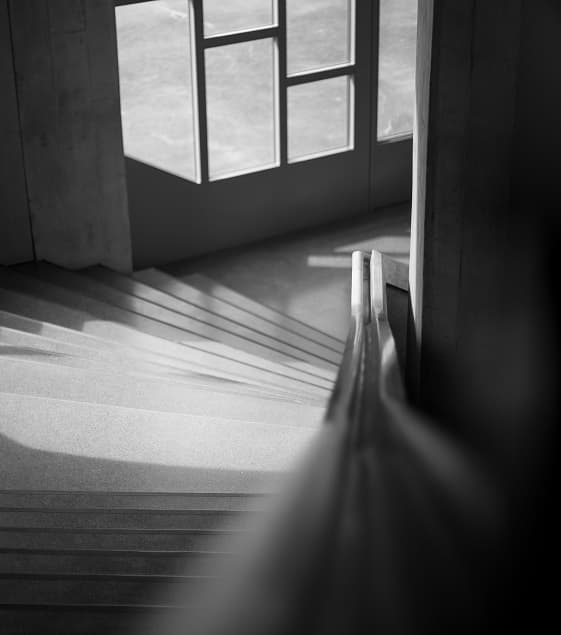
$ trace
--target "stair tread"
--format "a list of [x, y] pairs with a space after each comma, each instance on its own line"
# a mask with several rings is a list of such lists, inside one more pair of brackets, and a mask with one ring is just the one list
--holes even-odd
[[[228, 314], [224, 315], [225, 311], [217, 312], [209, 309], [208, 302], [212, 298], [192, 298], [193, 294], [188, 298], [170, 293], [159, 286], [151, 284], [138, 275], [132, 277], [114, 272], [102, 267], [94, 267], [83, 272], [94, 279], [126, 293], [146, 300], [186, 316], [190, 316], [224, 332], [237, 335], [264, 347], [256, 350], [263, 351], [274, 359], [291, 361], [296, 360], [308, 362], [313, 366], [333, 370], [340, 360], [340, 354], [325, 347], [306, 345], [294, 345], [285, 338], [272, 337], [270, 333], [254, 327], [254, 323], [247, 318], [252, 314], [242, 313], [235, 315], [233, 306]], [[290, 336], [288, 331], [285, 335]]]
[[206, 293], [263, 318], [288, 330], [306, 337], [316, 342], [332, 348], [340, 353], [344, 351], [345, 342], [299, 320], [254, 300], [200, 273], [193, 273], [179, 278], [183, 281]]
[[28, 266], [23, 269], [24, 274], [40, 281], [45, 281], [79, 296], [78, 303], [89, 311], [94, 311], [97, 316], [132, 325], [138, 330], [175, 342], [184, 342], [197, 349], [240, 361], [244, 361], [248, 364], [294, 378], [318, 386], [329, 387], [335, 378], [336, 369], [327, 370], [278, 354], [268, 348], [214, 327], [210, 324], [170, 310], [139, 297], [134, 296], [85, 276], [47, 265], [42, 264], [38, 266]]
[[[116, 366], [123, 368], [136, 368], [140, 365], [140, 370], [155, 373], [173, 370], [173, 366], [168, 366], [162, 363], [151, 362], [143, 356], [141, 351], [128, 349], [123, 346], [113, 346], [108, 342], [95, 337], [95, 345], [91, 345], [90, 341], [86, 340], [79, 343], [67, 341], [71, 338], [68, 333], [83, 335], [80, 333], [64, 329], [63, 333], [55, 334], [59, 337], [52, 337], [5, 325], [14, 324], [14, 320], [5, 319], [6, 312], [0, 311], [0, 342], [9, 346], [16, 346], [20, 349], [40, 350], [57, 355], [73, 357], [98, 363], [99, 367]], [[183, 370], [185, 377], [189, 376], [200, 379], [206, 378], [217, 383], [219, 379], [191, 371]], [[33, 328], [43, 331], [54, 325], [49, 325], [44, 322], [37, 322]], [[98, 346], [99, 341], [104, 346]]]
[[[134, 326], [119, 321], [128, 319], [129, 313], [101, 302], [59, 288], [55, 285], [17, 274], [6, 276], [0, 270], [0, 283], [18, 286], [17, 290], [7, 293], [0, 288], [3, 305], [16, 303], [18, 312], [34, 317], [100, 336], [109, 341], [137, 346], [160, 359], [175, 360], [188, 369], [236, 380], [289, 391], [296, 394], [326, 396], [327, 389], [271, 370], [255, 367], [247, 363], [205, 351], [140, 330]], [[153, 320], [130, 314], [139, 323], [152, 325]], [[37, 295], [49, 298], [45, 301], [37, 300]], [[94, 313], [83, 310], [86, 305]], [[288, 369], [288, 374], [297, 372]], [[321, 377], [313, 382], [322, 382]], [[287, 367], [281, 367], [284, 374]]]
[[189, 599], [190, 591], [203, 588], [216, 580], [216, 576], [160, 575], [108, 574], [14, 574], [0, 575], [0, 590], [1, 604], [26, 603], [32, 604], [61, 603], [72, 601], [81, 604], [98, 603], [111, 604], [131, 604], [164, 603], [161, 601], [177, 595], [170, 590], [171, 585], [184, 591], [185, 601]]
[[[197, 306], [201, 306], [218, 315], [246, 324], [257, 331], [265, 334], [274, 339], [288, 343], [292, 346], [306, 351], [311, 354], [326, 357], [335, 363], [339, 365], [344, 345], [337, 340], [333, 340], [328, 336], [323, 343], [310, 338], [307, 330], [302, 334], [285, 326], [282, 319], [268, 319], [244, 307], [244, 298], [240, 295], [239, 302], [235, 303], [220, 298], [220, 286], [213, 281], [209, 281], [208, 287], [217, 288], [217, 294], [204, 291], [201, 284], [197, 285], [197, 279], [193, 279], [191, 285], [186, 278], [177, 278], [159, 269], [151, 268], [132, 273], [132, 277], [176, 297], [180, 298]], [[314, 334], [321, 339], [322, 334], [318, 332]], [[247, 300], [248, 308], [251, 308], [251, 301]]]
[[0, 384], [2, 392], [127, 407], [165, 412], [232, 418], [279, 425], [301, 425], [314, 426], [319, 424], [323, 415], [323, 408], [290, 403], [248, 394], [241, 394], [231, 387], [228, 392], [224, 386], [196, 386], [185, 384], [172, 384], [104, 369], [79, 369], [54, 366], [45, 374], [45, 365], [26, 361], [6, 359], [0, 356]]
[[0, 394], [0, 411], [4, 412], [0, 424], [0, 461], [3, 465], [2, 487], [21, 489], [93, 489], [159, 491], [236, 491], [243, 492], [274, 490], [278, 487], [282, 475], [287, 473], [312, 441], [316, 430], [308, 427], [270, 425], [244, 421], [168, 413], [20, 395]]
[[150, 509], [179, 509], [183, 510], [198, 509], [243, 511], [263, 508], [273, 495], [264, 493], [235, 493], [229, 494], [217, 493], [149, 492], [74, 491], [32, 490], [5, 490], [0, 490], [0, 505], [4, 507], [44, 507], [48, 509], [54, 507], [73, 509], [77, 507], [102, 509], [106, 508], [127, 510], [131, 508]]
[[131, 381], [150, 381], [162, 386], [168, 386], [180, 389], [212, 390], [240, 395], [256, 396], [265, 399], [319, 406], [323, 404], [323, 400], [294, 395], [280, 389], [275, 389], [196, 372], [132, 357], [118, 355], [113, 358], [104, 352], [73, 345], [66, 345], [62, 342], [41, 336], [19, 331], [2, 326], [0, 316], [0, 342], [1, 360], [14, 364], [18, 362], [25, 363], [28, 368], [42, 368], [45, 374], [48, 366], [48, 372], [58, 377], [61, 373], [71, 373], [70, 369], [78, 369], [85, 374], [118, 375]]
[[98, 635], [104, 632], [122, 635], [136, 635], [146, 629], [146, 612], [163, 611], [167, 613], [188, 610], [184, 607], [175, 607], [152, 604], [126, 604], [116, 605], [108, 603], [38, 603], [32, 604], [21, 602], [8, 605], [0, 605], [0, 614], [3, 635]]
[[64, 549], [54, 550], [20, 549], [0, 550], [0, 575], [4, 573], [24, 573], [28, 574], [41, 573], [62, 573], [107, 574], [123, 573], [139, 575], [171, 575], [214, 576], [226, 572], [228, 567], [236, 562], [236, 556], [231, 552], [158, 551], [124, 550], [117, 551]]
[[236, 539], [241, 533], [234, 530], [154, 529], [91, 529], [58, 529], [54, 528], [46, 529], [14, 527], [0, 530], [0, 547], [6, 548], [71, 549], [145, 549], [222, 551], [230, 547], [231, 541]]

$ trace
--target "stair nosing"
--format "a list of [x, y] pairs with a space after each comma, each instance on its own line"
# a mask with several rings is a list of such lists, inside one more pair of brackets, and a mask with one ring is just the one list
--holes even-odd
[[131, 528], [123, 527], [107, 528], [87, 527], [89, 528], [69, 527], [32, 527], [27, 526], [0, 526], [0, 533], [32, 533], [36, 532], [51, 533], [55, 534], [59, 533], [82, 534], [153, 534], [176, 535], [231, 535], [247, 533], [247, 530], [239, 529], [210, 529], [180, 528]]
[[208, 581], [220, 579], [219, 576], [205, 575], [180, 575], [158, 574], [140, 574], [118, 573], [26, 573], [6, 573], [0, 572], [0, 580], [15, 580], [54, 581], [60, 580], [65, 581], [79, 580], [86, 581], [106, 581], [157, 582], [176, 582], [192, 580], [208, 580]]
[[34, 555], [71, 555], [82, 556], [86, 555], [99, 556], [130, 556], [163, 557], [200, 556], [202, 557], [211, 556], [235, 556], [235, 552], [217, 551], [193, 550], [160, 550], [126, 549], [64, 548], [8, 548], [0, 547], [0, 554], [11, 555], [9, 554]]
[[38, 611], [42, 610], [63, 611], [73, 611], [77, 610], [92, 611], [112, 611], [119, 612], [132, 611], [175, 610], [187, 610], [191, 607], [187, 604], [176, 605], [178, 604], [133, 604], [125, 603], [121, 604], [99, 603], [47, 603], [41, 602], [37, 603], [23, 602], [19, 603], [17, 602], [3, 603], [0, 599], [0, 610], [23, 610]]
[[254, 514], [259, 513], [258, 510], [193, 509], [156, 508], [96, 507], [42, 507], [0, 506], [0, 513], [16, 513], [27, 512], [37, 514], [85, 514], [89, 513], [108, 514], [145, 514], [150, 515], [163, 514], [172, 516], [179, 515], [199, 514], [204, 515]]
[[77, 495], [126, 496], [146, 496], [209, 497], [242, 498], [264, 497], [275, 496], [279, 494], [268, 492], [250, 492], [246, 493], [240, 492], [195, 492], [161, 491], [153, 491], [143, 490], [139, 491], [131, 490], [111, 490], [107, 491], [101, 490], [82, 489], [78, 490], [40, 489], [17, 489], [1, 488], [0, 495], [7, 493], [19, 495], [21, 494], [30, 495], [66, 495], [73, 496]]

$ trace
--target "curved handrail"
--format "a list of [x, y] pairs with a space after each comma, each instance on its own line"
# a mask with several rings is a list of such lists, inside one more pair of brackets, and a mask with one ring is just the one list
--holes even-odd
[[352, 261], [351, 325], [341, 366], [322, 430], [288, 505], [279, 511], [258, 557], [244, 574], [236, 577], [234, 591], [222, 605], [225, 615], [202, 633], [208, 634], [251, 635], [329, 635], [373, 633], [403, 635], [464, 630], [476, 624], [471, 602], [473, 593], [480, 592], [481, 579], [471, 580], [473, 560], [482, 544], [487, 546], [497, 527], [496, 502], [492, 489], [472, 461], [407, 404], [391, 328], [388, 321], [384, 259], [380, 253], [353, 252]]
[[326, 422], [330, 422], [351, 416], [356, 397], [357, 390], [363, 378], [361, 374], [361, 357], [364, 349], [365, 327], [370, 320], [369, 278], [367, 265], [368, 261], [366, 254], [360, 251], [354, 251], [352, 257], [351, 290], [351, 324], [342, 360], [339, 369], [335, 385], [331, 396], [325, 418]]

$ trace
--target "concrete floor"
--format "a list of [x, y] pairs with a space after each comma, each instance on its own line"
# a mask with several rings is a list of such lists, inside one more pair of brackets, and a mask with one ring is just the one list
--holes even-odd
[[173, 275], [180, 278], [195, 272], [201, 273], [257, 301], [341, 339], [346, 339], [350, 315], [350, 253], [356, 249], [370, 250], [376, 249], [403, 262], [408, 262], [410, 234], [410, 203], [375, 210], [371, 214], [340, 223], [259, 243], [169, 265], [166, 269]]

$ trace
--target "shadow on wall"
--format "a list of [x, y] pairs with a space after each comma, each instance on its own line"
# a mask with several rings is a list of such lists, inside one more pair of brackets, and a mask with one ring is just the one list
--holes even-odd
[[[255, 174], [240, 175], [199, 185], [126, 156], [130, 219], [135, 269], [172, 262], [235, 246], [245, 245], [264, 238], [334, 221], [344, 216], [349, 218], [366, 212], [367, 193], [356, 175], [356, 184], [348, 183], [348, 175], [338, 168], [340, 156], [335, 155], [314, 161], [291, 164], [288, 178], [279, 179], [277, 168], [261, 171], [257, 179]], [[334, 176], [326, 180], [326, 169]]]

